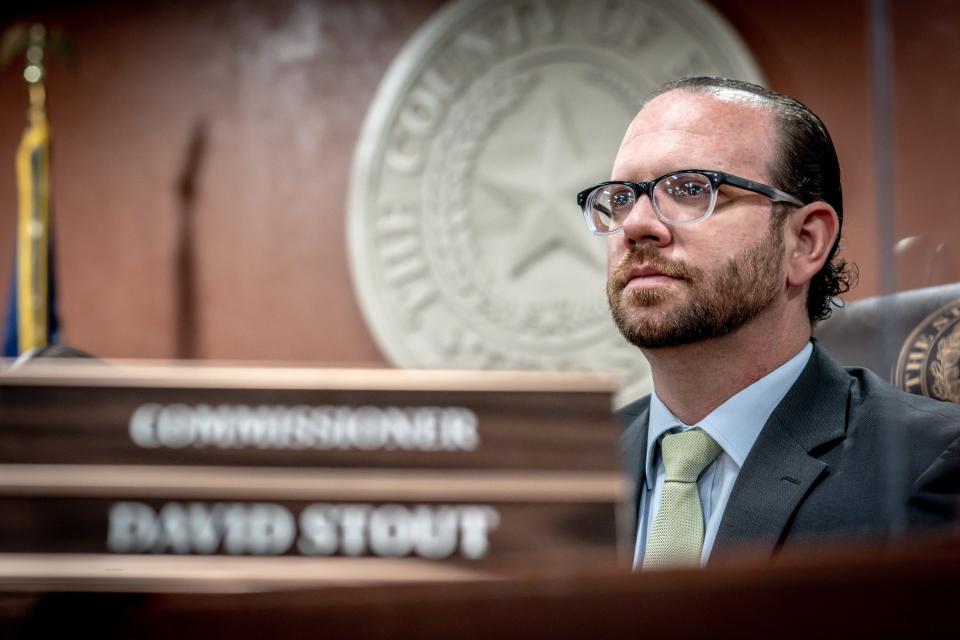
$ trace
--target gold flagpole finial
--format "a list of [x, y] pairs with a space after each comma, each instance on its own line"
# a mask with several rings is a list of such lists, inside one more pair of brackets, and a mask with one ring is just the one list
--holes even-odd
[[26, 58], [23, 76], [31, 90], [31, 107], [42, 107], [45, 103], [44, 85], [46, 80], [48, 58], [54, 54], [70, 68], [76, 67], [76, 56], [73, 44], [60, 28], [49, 29], [41, 23], [26, 24], [21, 22], [10, 25], [0, 35], [0, 66], [6, 66], [24, 54]]
[[41, 24], [37, 23], [30, 26], [28, 33], [29, 38], [26, 53], [26, 64], [23, 76], [29, 87], [29, 93], [31, 120], [38, 117], [42, 117], [45, 106], [45, 90], [44, 81], [45, 77], [44, 56], [46, 45], [46, 28]]
[[30, 26], [28, 33], [28, 44], [26, 52], [27, 64], [24, 71], [24, 78], [28, 83], [33, 84], [42, 82], [44, 75], [43, 59], [46, 42], [46, 28], [41, 24], [37, 23]]

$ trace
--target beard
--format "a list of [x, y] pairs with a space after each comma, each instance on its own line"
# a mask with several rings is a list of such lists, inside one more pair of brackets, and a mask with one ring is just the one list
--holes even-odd
[[[637, 347], [651, 349], [679, 346], [729, 334], [757, 316], [775, 300], [783, 285], [783, 242], [779, 226], [773, 225], [765, 238], [726, 261], [715, 274], [709, 276], [702, 270], [684, 263], [667, 261], [651, 245], [639, 245], [624, 257], [609, 278], [607, 288], [608, 301], [614, 321], [625, 338]], [[680, 285], [688, 288], [690, 297], [688, 301], [674, 308], [658, 311], [656, 307], [676, 295], [661, 288], [625, 290], [631, 268], [644, 264], [652, 266], [663, 274], [684, 281]], [[646, 313], [632, 314], [632, 309], [644, 309]]]

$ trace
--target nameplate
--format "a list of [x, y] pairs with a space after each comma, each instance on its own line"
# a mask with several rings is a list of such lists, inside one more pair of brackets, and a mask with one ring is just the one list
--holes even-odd
[[615, 556], [618, 541], [617, 516], [630, 493], [615, 456], [618, 428], [610, 407], [616, 381], [599, 374], [463, 372], [94, 364], [50, 365], [39, 363], [0, 374], [0, 510], [8, 516], [0, 537], [0, 554], [84, 554], [401, 559], [478, 567], [548, 564], [560, 557]]
[[385, 370], [76, 365], [37, 364], [0, 374], [0, 463], [109, 463], [227, 465], [557, 469], [562, 470], [608, 470], [615, 467], [613, 444], [617, 436], [610, 400], [614, 378], [598, 374], [503, 372], [442, 372]]

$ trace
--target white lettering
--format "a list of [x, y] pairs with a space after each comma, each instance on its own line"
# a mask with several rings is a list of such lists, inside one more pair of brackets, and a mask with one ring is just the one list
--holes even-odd
[[369, 524], [370, 547], [373, 554], [380, 556], [395, 557], [402, 557], [408, 555], [413, 547], [411, 531], [411, 514], [407, 508], [399, 505], [386, 505], [372, 512]]
[[370, 507], [362, 505], [350, 505], [342, 508], [340, 518], [341, 518], [342, 536], [341, 550], [346, 555], [353, 556], [364, 555], [366, 551], [366, 532]]
[[243, 448], [276, 449], [330, 449], [448, 451], [473, 451], [479, 447], [478, 418], [472, 410], [460, 407], [376, 407], [241, 406], [171, 405], [146, 404], [137, 408], [131, 416], [128, 430], [132, 442], [143, 448], [213, 447], [223, 449]]
[[134, 553], [213, 554], [219, 551], [231, 555], [276, 555], [288, 553], [294, 546], [299, 554], [311, 556], [356, 556], [405, 557], [411, 555], [432, 559], [448, 558], [457, 553], [468, 560], [486, 557], [490, 549], [489, 533], [499, 525], [499, 514], [493, 507], [484, 505], [450, 506], [388, 504], [377, 506], [365, 504], [312, 504], [303, 509], [298, 520], [284, 506], [268, 503], [167, 503], [157, 510], [146, 504], [135, 502], [117, 502], [109, 512], [107, 549], [115, 553]]
[[150, 551], [155, 545], [158, 534], [155, 513], [149, 506], [140, 503], [130, 502], [121, 502], [113, 505], [109, 514], [109, 520], [107, 546], [110, 551], [116, 553], [141, 553]]
[[109, 514], [107, 549], [115, 553], [213, 554], [219, 549], [228, 554], [276, 555], [286, 553], [291, 547], [296, 536], [293, 516], [283, 506], [266, 503], [245, 504], [239, 503], [166, 503], [158, 512], [145, 503], [121, 502], [113, 505]]
[[278, 505], [270, 504], [255, 504], [251, 506], [247, 521], [247, 552], [256, 555], [277, 555], [285, 553], [292, 545], [296, 535], [293, 517], [288, 510]]
[[[162, 408], [158, 417], [157, 428], [158, 438], [162, 445], [172, 448], [182, 448], [188, 446], [191, 442], [192, 438], [190, 422], [195, 413], [201, 413], [208, 408], [202, 405], [192, 410], [188, 405], [176, 404]], [[159, 425], [163, 425], [162, 430]]]
[[422, 557], [434, 559], [445, 558], [453, 554], [456, 549], [458, 521], [458, 513], [455, 508], [443, 506], [436, 508], [421, 506], [415, 508], [414, 527], [413, 536], [416, 554]]
[[156, 439], [155, 430], [155, 426], [157, 414], [161, 409], [161, 405], [155, 404], [145, 404], [136, 409], [131, 417], [129, 427], [129, 433], [132, 440], [138, 445], [145, 448], [152, 448], [160, 446]]
[[304, 509], [300, 516], [300, 526], [301, 534], [297, 542], [297, 548], [302, 555], [330, 555], [335, 554], [339, 544], [338, 522], [329, 505], [315, 504]]
[[461, 510], [461, 555], [470, 559], [476, 559], [484, 557], [489, 551], [489, 531], [499, 526], [499, 514], [491, 507], [480, 506], [476, 507], [466, 507]]

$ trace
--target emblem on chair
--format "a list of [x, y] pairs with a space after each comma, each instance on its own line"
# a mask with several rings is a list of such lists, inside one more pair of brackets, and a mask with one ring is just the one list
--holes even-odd
[[893, 377], [894, 384], [909, 392], [945, 401], [960, 403], [960, 300], [955, 300], [932, 313], [915, 328], [904, 343], [897, 361]]

